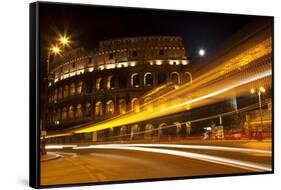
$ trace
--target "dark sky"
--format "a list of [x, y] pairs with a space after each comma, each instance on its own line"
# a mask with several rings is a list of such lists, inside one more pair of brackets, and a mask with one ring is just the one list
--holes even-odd
[[197, 52], [199, 48], [204, 48], [209, 52], [242, 27], [249, 22], [257, 18], [256, 16], [248, 16], [220, 14], [216, 14], [198, 13], [182, 11], [169, 11], [145, 9], [125, 8], [120, 8], [96, 6], [84, 6], [64, 4], [44, 4], [40, 5], [40, 18], [41, 52], [44, 58], [46, 49], [51, 41], [56, 38], [58, 32], [63, 33], [64, 31], [71, 35], [75, 43], [71, 45], [77, 47], [81, 46], [90, 49], [97, 46], [98, 41], [114, 38], [150, 35], [178, 35], [183, 37], [185, 45], [192, 59], [198, 58]]

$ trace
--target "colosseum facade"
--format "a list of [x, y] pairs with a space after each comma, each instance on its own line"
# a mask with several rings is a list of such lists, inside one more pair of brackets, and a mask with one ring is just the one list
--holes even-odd
[[[171, 84], [175, 86], [187, 83], [192, 82], [192, 76], [189, 70], [190, 60], [187, 50], [184, 46], [182, 38], [177, 36], [146, 36], [108, 40], [99, 42], [98, 47], [89, 52], [82, 48], [72, 49], [50, 62], [50, 68], [49, 72], [53, 74], [53, 80], [49, 83], [48, 92], [48, 112], [47, 131], [66, 129], [90, 122], [94, 123], [102, 121], [130, 111], [138, 112], [142, 107], [141, 105], [151, 99], [147, 94], [164, 85]], [[123, 128], [120, 128], [118, 134], [122, 132]]]

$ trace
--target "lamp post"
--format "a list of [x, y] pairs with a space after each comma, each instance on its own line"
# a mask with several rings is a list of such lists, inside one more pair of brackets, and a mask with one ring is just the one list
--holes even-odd
[[[265, 88], [261, 86], [257, 91], [253, 88], [252, 88], [250, 92], [253, 94], [257, 93], [258, 97], [259, 105], [260, 121], [261, 125], [260, 123], [259, 132], [261, 135], [262, 135], [263, 129], [263, 119], [262, 106], [262, 102], [261, 97], [262, 93], [265, 93], [266, 92]], [[260, 138], [262, 139], [262, 136]]]
[[45, 77], [46, 84], [44, 90], [46, 92], [42, 93], [45, 95], [45, 101], [43, 105], [44, 113], [42, 116], [42, 123], [40, 128], [41, 130], [42, 141], [41, 148], [41, 153], [42, 155], [46, 155], [46, 148], [45, 150], [46, 141], [45, 137], [47, 133], [46, 132], [46, 114], [48, 110], [47, 101], [48, 103], [48, 90], [49, 82], [53, 79], [52, 74], [50, 71], [50, 61], [52, 53], [55, 56], [59, 55], [62, 51], [62, 47], [68, 46], [70, 43], [69, 37], [63, 36], [61, 36], [58, 40], [60, 43], [61, 47], [58, 45], [53, 45], [48, 49], [47, 58], [46, 79]]
[[52, 80], [50, 69], [50, 59], [52, 54], [56, 55], [60, 53], [60, 48], [57, 46], [52, 46], [52, 47], [48, 49], [47, 60], [46, 77], [45, 75], [44, 80], [45, 84], [43, 89], [45, 98], [42, 99], [44, 99], [43, 108], [44, 112], [42, 116], [42, 120], [40, 130], [41, 128], [41, 140], [42, 138], [41, 145], [41, 153], [42, 155], [46, 155], [47, 154], [45, 146], [46, 145], [46, 141], [45, 136], [47, 135], [46, 130], [46, 115], [48, 111], [48, 105], [47, 107], [48, 97], [48, 88], [50, 80]]

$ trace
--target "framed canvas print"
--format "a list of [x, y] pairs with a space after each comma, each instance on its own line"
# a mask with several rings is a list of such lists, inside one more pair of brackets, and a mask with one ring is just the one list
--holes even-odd
[[47, 187], [137, 182], [239, 175], [266, 174], [274, 172], [273, 151], [273, 120], [273, 17], [269, 16], [246, 15], [135, 8], [42, 2], [30, 3], [30, 186], [36, 188]]

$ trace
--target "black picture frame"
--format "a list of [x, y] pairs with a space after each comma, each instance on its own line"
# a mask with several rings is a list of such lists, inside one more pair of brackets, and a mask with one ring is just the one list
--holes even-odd
[[[42, 87], [41, 84], [40, 74], [41, 70], [40, 61], [40, 33], [40, 6], [49, 5], [47, 4], [57, 5], [89, 7], [112, 7], [117, 8], [119, 7], [109, 6], [92, 5], [82, 4], [60, 3], [48, 2], [35, 2], [30, 4], [29, 12], [30, 18], [29, 17], [30, 35], [30, 66], [29, 64], [30, 72], [30, 78], [29, 84], [30, 88], [29, 95], [30, 93], [29, 102], [29, 121], [30, 125], [29, 132], [29, 185], [34, 188], [50, 188], [57, 187], [80, 186], [108, 184], [132, 183], [134, 182], [163, 181], [169, 180], [190, 179], [202, 178], [219, 177], [225, 177], [249, 175], [271, 174], [275, 172], [274, 161], [274, 17], [270, 16], [260, 16], [261, 17], [270, 18], [272, 21], [272, 58], [271, 56], [272, 64], [272, 86], [271, 90], [272, 96], [272, 155], [271, 157], [272, 171], [258, 172], [223, 174], [196, 176], [171, 177], [165, 178], [153, 178], [149, 179], [127, 180], [103, 182], [75, 183], [70, 184], [52, 185], [46, 185], [42, 186], [40, 183], [40, 121], [42, 106], [40, 102], [40, 96], [42, 92], [40, 89]], [[222, 13], [209, 13], [186, 11], [182, 11], [187, 13], [206, 14], [218, 14], [225, 15]], [[172, 10], [149, 9], [150, 10], [160, 11], [173, 13], [178, 11]], [[119, 8], [134, 9], [139, 9], [148, 10], [144, 8], [139, 8], [121, 7]], [[252, 16], [257, 16], [259, 15], [249, 15]], [[233, 14], [227, 14], [230, 15], [235, 15]]]

